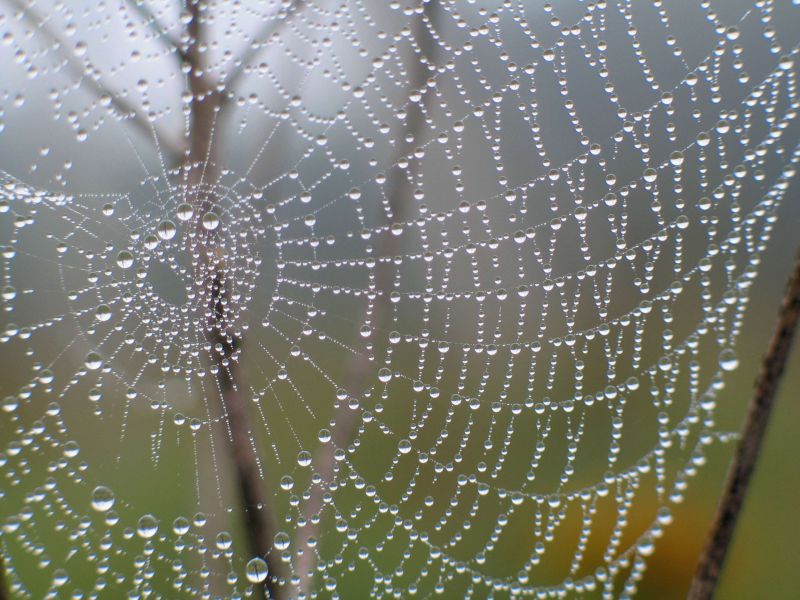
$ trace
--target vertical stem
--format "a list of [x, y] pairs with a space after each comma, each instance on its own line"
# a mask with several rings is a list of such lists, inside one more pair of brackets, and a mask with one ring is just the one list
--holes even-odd
[[800, 254], [798, 254], [783, 300], [774, 332], [763, 360], [754, 395], [751, 401], [737, 448], [729, 470], [724, 490], [710, 534], [693, 579], [687, 600], [706, 600], [713, 597], [725, 559], [760, 451], [779, 384], [789, 356], [800, 313]]
[[263, 587], [255, 586], [258, 597], [280, 598], [282, 591], [277, 557], [272, 551], [274, 528], [271, 499], [267, 494], [267, 485], [260, 475], [245, 393], [247, 386], [241, 363], [241, 341], [234, 332], [236, 327], [225, 310], [229, 304], [231, 283], [224, 261], [214, 247], [213, 234], [204, 230], [200, 224], [203, 214], [215, 207], [216, 200], [203, 183], [216, 183], [219, 173], [216, 161], [218, 150], [214, 135], [223, 97], [207, 72], [206, 47], [206, 30], [203, 13], [205, 6], [200, 0], [187, 0], [187, 10], [192, 17], [187, 26], [190, 42], [186, 55], [191, 68], [188, 79], [191, 94], [189, 148], [184, 170], [193, 205], [198, 213], [197, 241], [200, 258], [198, 268], [209, 298], [210, 316], [206, 324], [206, 334], [216, 371], [221, 404], [228, 428], [229, 450], [235, 467], [250, 555], [261, 557], [267, 562], [269, 574]]
[[[302, 510], [306, 524], [297, 530], [294, 550], [302, 549], [295, 562], [295, 574], [300, 578], [299, 593], [301, 598], [307, 597], [313, 586], [317, 552], [305, 544], [311, 538], [318, 538], [321, 522], [321, 512], [324, 492], [333, 479], [335, 468], [334, 450], [349, 446], [358, 424], [359, 412], [340, 404], [336, 409], [336, 419], [329, 443], [319, 449], [315, 457], [314, 466], [322, 481], [310, 489], [310, 495]], [[437, 20], [438, 0], [430, 0], [423, 5], [423, 11], [416, 20], [414, 36], [419, 45], [421, 56], [412, 59], [408, 72], [410, 90], [420, 90], [424, 93], [420, 103], [409, 102], [405, 124], [397, 150], [397, 158], [409, 156], [413, 151], [425, 122], [425, 111], [431, 94], [425, 92], [430, 63], [435, 52], [435, 44], [428, 27], [433, 29]], [[386, 261], [377, 261], [375, 268], [375, 299], [372, 306], [371, 321], [373, 331], [380, 330], [389, 308], [389, 294], [391, 290], [392, 266]], [[411, 193], [409, 177], [402, 169], [394, 168], [390, 175], [386, 187], [392, 219], [401, 223], [409, 217], [408, 199]], [[361, 396], [374, 368], [374, 364], [364, 351], [352, 357], [345, 372], [346, 383], [345, 388], [351, 397]], [[378, 245], [378, 257], [392, 256], [398, 252], [398, 238], [386, 229]], [[366, 317], [370, 316], [368, 307]]]

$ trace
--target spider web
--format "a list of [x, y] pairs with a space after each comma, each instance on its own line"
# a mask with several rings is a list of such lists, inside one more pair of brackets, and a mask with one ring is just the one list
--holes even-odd
[[[243, 508], [271, 512], [277, 526], [273, 554], [282, 565], [281, 588], [292, 598], [312, 568], [311, 597], [495, 597], [633, 596], [659, 541], [712, 444], [734, 438], [715, 421], [758, 270], [798, 161], [797, 8], [792, 2], [516, 2], [416, 3], [208, 2], [202, 13], [211, 30], [208, 66], [231, 108], [213, 127], [221, 151], [203, 165], [200, 183], [187, 181], [170, 153], [191, 118], [179, 45], [186, 16], [171, 3], [2, 4], [2, 65], [15, 73], [0, 96], [0, 206], [3, 242], [3, 359], [14, 367], [3, 376], [1, 550], [14, 597], [242, 597], [266, 578], [266, 562], [250, 555], [240, 523], [229, 415], [220, 403], [220, 370], [247, 372], [248, 437], [272, 505]], [[226, 274], [229, 335], [241, 341], [228, 361], [208, 338], [208, 260]], [[199, 194], [214, 200], [202, 211], [189, 200]]]

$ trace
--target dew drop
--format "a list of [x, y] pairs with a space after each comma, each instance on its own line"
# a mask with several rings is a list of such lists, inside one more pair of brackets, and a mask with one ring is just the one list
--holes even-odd
[[247, 580], [251, 583], [260, 583], [266, 580], [268, 574], [268, 570], [266, 562], [258, 556], [248, 561], [245, 572]]
[[177, 230], [176, 225], [172, 221], [168, 220], [164, 220], [158, 225], [157, 232], [158, 237], [162, 240], [170, 240], [175, 237]]
[[276, 549], [281, 551], [285, 550], [289, 547], [290, 543], [290, 538], [288, 534], [281, 531], [276, 533], [274, 537], [274, 545]]
[[176, 212], [176, 216], [179, 220], [184, 222], [189, 221], [192, 217], [194, 212], [193, 207], [187, 203], [183, 203], [178, 206]]
[[118, 266], [123, 269], [128, 269], [133, 265], [134, 259], [133, 255], [128, 251], [122, 251], [117, 254], [116, 262]]
[[85, 358], [85, 365], [87, 369], [92, 370], [97, 370], [102, 366], [103, 362], [102, 357], [96, 352], [89, 352]]
[[720, 353], [719, 358], [719, 364], [722, 369], [726, 371], [732, 371], [737, 368], [739, 363], [738, 358], [734, 350], [730, 349], [725, 349]]
[[203, 216], [202, 221], [202, 227], [208, 231], [213, 231], [218, 227], [220, 222], [219, 217], [215, 212], [209, 211]]
[[157, 533], [158, 527], [158, 522], [154, 516], [150, 514], [146, 514], [139, 519], [137, 525], [137, 534], [144, 539], [150, 539]]
[[645, 535], [638, 540], [637, 546], [637, 550], [640, 555], [644, 556], [648, 556], [652, 555], [655, 549], [655, 545], [653, 539], [649, 535]]
[[173, 532], [177, 535], [181, 536], [187, 534], [190, 528], [190, 524], [188, 520], [184, 517], [177, 517], [173, 522]]
[[311, 464], [312, 460], [311, 454], [307, 451], [300, 451], [298, 454], [297, 461], [298, 465], [302, 467], [307, 467]]
[[101, 512], [105, 512], [111, 509], [115, 502], [115, 498], [113, 492], [108, 487], [102, 486], [97, 486], [93, 491], [92, 496], [91, 505], [94, 510]]

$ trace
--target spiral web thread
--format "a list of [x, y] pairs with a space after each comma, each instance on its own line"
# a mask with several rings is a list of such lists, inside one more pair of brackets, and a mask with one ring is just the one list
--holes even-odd
[[[176, 130], [187, 117], [188, 99], [177, 92], [186, 76], [165, 40], [179, 39], [183, 20], [170, 4], [24, 5], [47, 17], [36, 29], [12, 4], [3, 7], [1, 63], [48, 91], [46, 108], [19, 88], [0, 95], [2, 169], [14, 163], [8, 144], [26, 118], [53, 118], [54, 143], [38, 147], [35, 133], [18, 145], [28, 171], [2, 172], [3, 358], [15, 366], [2, 382], [2, 546], [8, 583], [15, 597], [247, 597], [267, 573], [241, 542], [226, 455], [227, 417], [217, 404], [216, 348], [208, 340], [208, 259], [225, 274], [227, 319], [242, 344], [232, 356], [248, 374], [252, 442], [273, 506], [279, 532], [273, 546], [287, 568], [282, 587], [291, 598], [301, 578], [297, 554], [312, 553], [317, 597], [493, 597], [632, 596], [690, 480], [699, 473], [710, 444], [733, 438], [715, 422], [755, 278], [797, 163], [797, 8], [792, 2], [613, 2], [437, 2], [435, 22], [421, 7], [366, 3], [209, 3], [204, 12], [213, 25], [210, 74], [237, 87], [224, 89], [235, 112], [214, 129], [229, 151], [214, 165], [218, 178], [190, 189], [171, 162], [162, 138], [135, 135], [113, 94], [142, 109], [149, 127]], [[177, 488], [174, 514], [154, 512], [141, 483], [126, 481], [127, 470]], [[348, 390], [356, 355], [370, 362], [365, 390]], [[316, 474], [315, 458], [329, 451], [336, 462], [330, 482]], [[213, 199], [213, 210], [201, 215], [186, 199], [199, 192]], [[349, 442], [333, 449], [337, 428], [356, 414]], [[320, 514], [305, 515], [305, 504], [321, 488]], [[425, 72], [423, 89], [407, 89], [415, 68]], [[94, 96], [79, 79], [90, 78], [110, 91]], [[43, 28], [66, 32], [67, 48], [43, 34]], [[406, 127], [412, 109], [423, 115], [418, 133]], [[133, 176], [116, 180], [118, 156]], [[399, 177], [408, 190], [398, 199], [391, 183]], [[399, 200], [408, 218], [399, 221], [391, 211]], [[308, 539], [309, 521], [319, 521], [318, 538]]]

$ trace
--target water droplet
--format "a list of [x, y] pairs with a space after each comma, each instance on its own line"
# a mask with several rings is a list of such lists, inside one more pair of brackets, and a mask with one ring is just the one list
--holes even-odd
[[177, 517], [173, 522], [173, 532], [177, 535], [181, 536], [186, 534], [189, 530], [190, 526], [189, 520], [184, 517]]
[[220, 222], [219, 217], [215, 212], [209, 211], [203, 216], [202, 221], [202, 227], [208, 231], [213, 231], [218, 227]]
[[97, 370], [102, 366], [103, 362], [102, 357], [96, 352], [89, 352], [85, 358], [85, 365], [87, 369], [92, 370]]
[[158, 225], [157, 232], [158, 237], [162, 240], [170, 240], [175, 237], [177, 230], [176, 225], [172, 221], [168, 220], [164, 220]]
[[232, 536], [228, 532], [224, 531], [217, 534], [215, 542], [217, 548], [223, 551], [228, 549], [232, 546], [233, 542]]
[[311, 454], [307, 451], [299, 451], [297, 459], [298, 465], [302, 467], [307, 467], [311, 464], [312, 460]]
[[275, 534], [274, 539], [274, 545], [276, 549], [281, 551], [285, 550], [289, 547], [290, 543], [290, 538], [288, 534], [282, 531]]
[[653, 539], [649, 535], [645, 535], [640, 538], [637, 544], [637, 552], [643, 556], [648, 556], [652, 555], [655, 549], [655, 545]]
[[177, 207], [176, 214], [178, 220], [183, 221], [187, 221], [191, 219], [194, 212], [193, 207], [187, 203], [183, 203]]
[[268, 573], [267, 563], [259, 557], [255, 557], [248, 561], [246, 568], [246, 578], [251, 583], [260, 583], [266, 580]]
[[112, 315], [111, 308], [105, 304], [101, 304], [96, 308], [95, 312], [95, 316], [98, 321], [105, 322], [111, 319]]
[[726, 371], [732, 371], [737, 368], [739, 363], [738, 358], [734, 350], [730, 349], [725, 349], [720, 353], [719, 358], [719, 364], [722, 369]]
[[158, 529], [158, 521], [152, 514], [146, 514], [139, 519], [137, 525], [137, 533], [141, 538], [150, 539], [155, 535]]
[[128, 251], [122, 251], [117, 254], [116, 262], [119, 267], [123, 269], [128, 269], [133, 265], [134, 259], [133, 255]]
[[16, 397], [10, 395], [5, 397], [2, 404], [2, 408], [4, 412], [14, 412], [18, 407], [18, 401]]
[[113, 492], [108, 487], [102, 486], [97, 486], [92, 493], [91, 507], [95, 510], [101, 512], [105, 512], [111, 509], [115, 502], [115, 498]]

